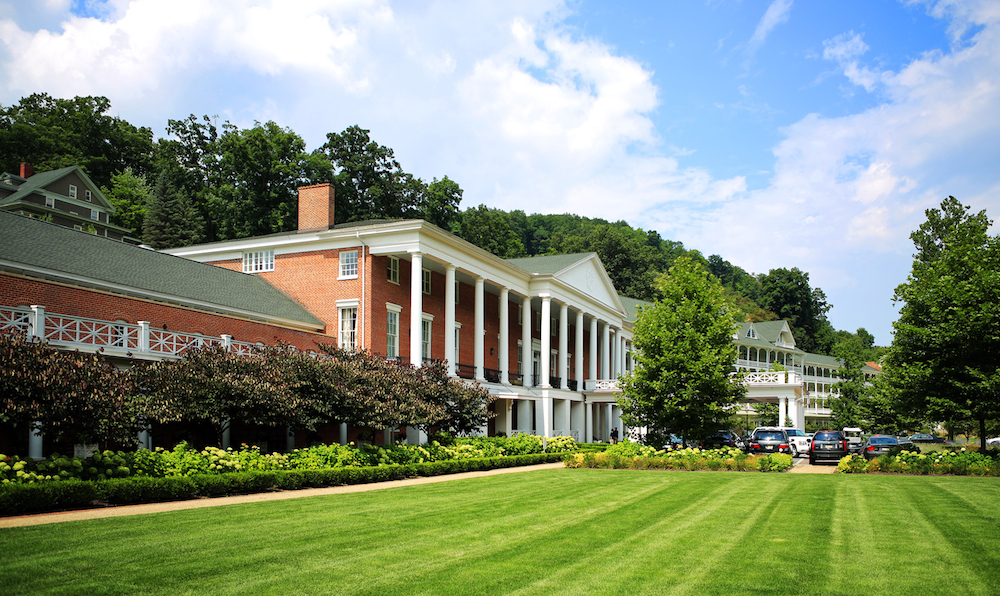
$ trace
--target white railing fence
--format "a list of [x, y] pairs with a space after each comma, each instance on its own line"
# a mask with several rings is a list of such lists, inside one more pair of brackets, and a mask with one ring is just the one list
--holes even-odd
[[217, 337], [200, 334], [153, 328], [145, 320], [134, 324], [118, 321], [108, 321], [46, 312], [43, 306], [21, 307], [0, 306], [0, 333], [23, 332], [45, 340], [53, 346], [90, 349], [97, 348], [110, 355], [148, 355], [179, 358], [188, 347], [215, 345], [226, 346], [235, 353], [248, 356], [258, 344], [233, 340], [228, 334]]

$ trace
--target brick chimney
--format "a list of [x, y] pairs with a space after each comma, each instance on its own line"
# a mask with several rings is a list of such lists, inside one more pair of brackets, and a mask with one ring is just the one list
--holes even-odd
[[325, 183], [309, 186], [298, 187], [298, 230], [316, 229], [320, 228], [325, 229], [332, 228], [335, 222], [334, 215], [335, 208], [334, 197], [334, 189], [330, 183]]
[[30, 178], [33, 174], [33, 168], [31, 164], [26, 162], [20, 162], [20, 177], [25, 178]]

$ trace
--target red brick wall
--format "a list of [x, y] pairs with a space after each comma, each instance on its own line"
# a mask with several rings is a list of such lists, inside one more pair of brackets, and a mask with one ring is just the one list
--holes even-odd
[[112, 321], [120, 320], [134, 324], [141, 320], [149, 321], [151, 327], [193, 333], [217, 337], [226, 334], [232, 335], [235, 340], [256, 343], [272, 344], [281, 339], [301, 349], [315, 349], [315, 342], [328, 343], [332, 340], [324, 334], [305, 332], [181, 307], [173, 306], [50, 282], [0, 273], [0, 304], [10, 306], [43, 305], [48, 313], [76, 316]]

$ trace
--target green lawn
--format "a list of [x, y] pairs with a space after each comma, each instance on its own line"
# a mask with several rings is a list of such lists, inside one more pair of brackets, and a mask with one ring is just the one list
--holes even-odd
[[567, 469], [508, 475], [362, 493], [0, 530], [0, 594], [346, 594], [357, 595], [480, 594], [839, 594], [1000, 594], [1000, 478], [819, 475]]

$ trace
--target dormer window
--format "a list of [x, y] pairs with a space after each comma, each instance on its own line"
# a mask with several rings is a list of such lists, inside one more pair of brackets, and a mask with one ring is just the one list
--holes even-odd
[[69, 185], [69, 190], [68, 194], [69, 198], [76, 199], [77, 197], [77, 189], [76, 185]]
[[757, 339], [757, 335], [756, 335], [754, 327], [751, 325], [748, 329], [747, 334], [746, 332], [746, 337], [752, 339]]

